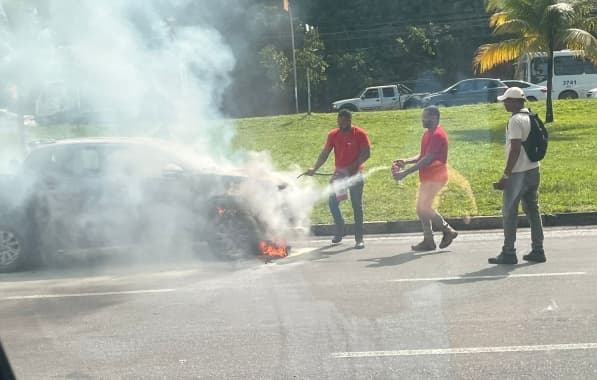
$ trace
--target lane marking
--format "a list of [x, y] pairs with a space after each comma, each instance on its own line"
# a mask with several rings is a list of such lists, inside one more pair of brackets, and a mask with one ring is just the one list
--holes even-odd
[[530, 352], [553, 351], [580, 350], [588, 350], [597, 349], [597, 343], [580, 343], [576, 344], [562, 344], [540, 345], [514, 346], [488, 347], [455, 348], [441, 349], [428, 349], [406, 350], [384, 351], [343, 352], [338, 352], [330, 354], [334, 358], [359, 358], [382, 357], [417, 356], [434, 355], [446, 355], [469, 354], [494, 353], [517, 352]]
[[12, 296], [0, 298], [0, 301], [16, 300], [39, 299], [63, 298], [74, 297], [104, 296], [117, 295], [124, 295], [147, 294], [153, 294], [173, 292], [177, 289], [150, 289], [148, 290], [138, 290], [124, 291], [102, 292], [79, 293], [61, 294], [46, 294], [30, 295]]
[[491, 279], [510, 278], [522, 278], [545, 277], [572, 276], [578, 276], [587, 275], [587, 272], [564, 272], [562, 273], [545, 273], [523, 274], [492, 275], [478, 276], [460, 276], [446, 277], [424, 278], [412, 278], [394, 279], [388, 281], [390, 282], [405, 282], [446, 281], [469, 280]]

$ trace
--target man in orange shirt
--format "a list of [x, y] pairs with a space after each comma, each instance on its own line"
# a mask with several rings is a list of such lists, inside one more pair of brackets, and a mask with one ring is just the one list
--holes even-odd
[[[362, 198], [364, 183], [362, 172], [364, 168], [364, 163], [370, 156], [370, 143], [367, 133], [362, 129], [352, 124], [352, 116], [349, 110], [339, 110], [337, 122], [338, 127], [328, 133], [327, 141], [316, 162], [305, 174], [311, 176], [326, 162], [333, 149], [335, 157], [335, 168], [333, 180], [349, 186], [350, 199], [354, 213], [356, 250], [365, 248], [363, 237], [363, 215]], [[332, 193], [329, 198], [329, 205], [336, 228], [335, 235], [331, 243], [340, 243], [344, 235], [344, 221], [339, 206], [339, 201], [337, 195]]]
[[395, 160], [394, 164], [402, 168], [407, 164], [415, 164], [410, 168], [394, 173], [394, 178], [399, 181], [412, 173], [419, 171], [420, 186], [417, 201], [417, 214], [422, 224], [424, 240], [411, 248], [415, 251], [427, 251], [437, 249], [433, 236], [433, 226], [442, 230], [443, 234], [439, 247], [444, 248], [450, 245], [458, 234], [433, 207], [433, 202], [435, 198], [448, 181], [447, 159], [448, 155], [448, 137], [444, 130], [439, 124], [440, 112], [437, 107], [431, 106], [423, 109], [422, 120], [422, 126], [427, 130], [422, 137], [420, 154], [412, 158]]

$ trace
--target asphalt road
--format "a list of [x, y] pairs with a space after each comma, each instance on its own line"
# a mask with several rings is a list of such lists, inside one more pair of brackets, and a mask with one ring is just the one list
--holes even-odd
[[[147, 261], [142, 264], [110, 259], [93, 267], [79, 264], [64, 269], [1, 275], [0, 280], [0, 336], [19, 379], [199, 379], [597, 379], [597, 228], [553, 229], [546, 231], [547, 264], [499, 266], [487, 265], [487, 258], [498, 253], [502, 236], [499, 232], [464, 233], [447, 250], [415, 255], [409, 248], [419, 236], [368, 236], [366, 250], [352, 250], [352, 240], [331, 248], [325, 239], [295, 243], [294, 256], [267, 264], [257, 261], [238, 263], [199, 262], [184, 257], [165, 263]], [[519, 233], [519, 248], [528, 245], [528, 232]]]

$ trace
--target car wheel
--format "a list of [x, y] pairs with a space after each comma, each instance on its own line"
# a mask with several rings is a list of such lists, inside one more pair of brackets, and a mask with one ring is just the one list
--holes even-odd
[[218, 204], [210, 219], [213, 220], [207, 239], [208, 244], [212, 253], [222, 258], [237, 260], [247, 256], [255, 256], [259, 254], [259, 246], [261, 234], [260, 229], [256, 221], [250, 214], [234, 203]]
[[564, 91], [559, 95], [558, 99], [576, 99], [578, 98], [578, 94], [576, 92], [572, 91]]
[[0, 225], [0, 272], [12, 272], [20, 269], [26, 258], [27, 250], [25, 241], [21, 234], [11, 227]]
[[531, 96], [527, 97], [528, 102], [529, 101], [533, 101], [531, 102], [537, 101], [537, 97], [536, 99], [534, 96]]

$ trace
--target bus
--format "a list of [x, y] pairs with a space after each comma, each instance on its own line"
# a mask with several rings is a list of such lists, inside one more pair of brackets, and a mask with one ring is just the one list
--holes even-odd
[[[553, 98], [562, 99], [575, 99], [581, 97], [585, 97], [589, 90], [597, 88], [597, 66], [587, 59], [583, 57], [581, 51], [566, 50], [554, 51], [553, 82], [553, 89], [552, 94]], [[522, 80], [543, 86], [547, 86], [547, 77], [548, 57], [547, 53], [526, 53], [519, 58], [515, 65], [515, 79]]]

